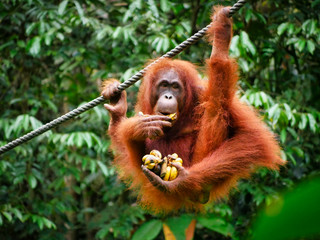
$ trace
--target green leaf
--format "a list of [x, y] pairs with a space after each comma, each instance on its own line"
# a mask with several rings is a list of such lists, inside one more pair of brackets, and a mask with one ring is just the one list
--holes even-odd
[[43, 35], [46, 30], [46, 26], [45, 22], [41, 21], [39, 24], [38, 29], [38, 33], [39, 35]]
[[173, 217], [166, 220], [166, 222], [168, 226], [175, 236], [177, 240], [183, 240], [186, 238], [185, 234], [185, 230], [187, 229], [190, 224], [192, 220], [192, 216], [185, 214], [182, 215], [178, 217]]
[[84, 14], [84, 11], [82, 7], [81, 6], [78, 1], [74, 1], [74, 3], [75, 5], [81, 20], [84, 25], [89, 21], [85, 18]]
[[39, 54], [41, 47], [41, 38], [39, 37], [35, 37], [33, 38], [27, 43], [27, 47], [26, 48], [29, 53], [34, 56]]
[[23, 219], [21, 212], [17, 209], [17, 208], [13, 208], [10, 210], [21, 222]]
[[298, 43], [297, 41], [297, 47], [300, 52], [302, 52], [306, 44], [306, 40], [302, 39], [299, 39]]
[[44, 35], [44, 41], [47, 46], [48, 46], [52, 43], [53, 37], [53, 35], [52, 34], [48, 34], [48, 33]]
[[165, 52], [169, 49], [170, 43], [170, 42], [169, 38], [165, 37], [167, 38], [164, 38], [163, 45], [162, 50], [163, 48], [164, 53]]
[[296, 43], [300, 40], [299, 39], [295, 37], [288, 39], [288, 42], [287, 40], [286, 45], [288, 45]]
[[5, 43], [1, 45], [0, 46], [0, 51], [4, 49], [9, 46], [14, 45], [14, 41], [10, 41]]
[[91, 133], [91, 136], [94, 141], [95, 139], [96, 144], [97, 143], [96, 147], [97, 146], [97, 144], [100, 149], [102, 147], [102, 143], [99, 137], [93, 133]]
[[62, 41], [64, 40], [64, 35], [62, 33], [58, 32], [56, 36], [56, 37]]
[[286, 154], [293, 164], [295, 167], [296, 165], [296, 161], [292, 154], [288, 152]]
[[39, 217], [38, 218], [37, 216], [36, 221], [38, 225], [41, 230], [43, 229], [44, 223], [43, 219]]
[[309, 122], [309, 126], [313, 133], [314, 132], [315, 134], [316, 130], [316, 126], [317, 124], [315, 119], [313, 115], [309, 113], [308, 115], [307, 113], [307, 115]]
[[36, 22], [34, 22], [30, 24], [26, 29], [26, 34], [28, 37], [37, 26], [39, 24]]
[[143, 224], [134, 234], [132, 238], [132, 240], [151, 240], [156, 238], [160, 232], [162, 227], [162, 222], [159, 220], [154, 219]]
[[25, 114], [24, 116], [23, 114], [23, 118], [22, 122], [23, 128], [24, 130], [28, 130], [29, 122], [29, 115]]
[[319, 4], [320, 4], [320, 0], [315, 0], [314, 2], [313, 0], [311, 6], [314, 7]]
[[287, 129], [283, 128], [280, 133], [280, 138], [282, 143], [285, 143], [286, 139], [286, 134], [287, 136], [286, 130]]
[[[17, 45], [21, 48], [25, 48], [26, 46], [26, 45], [25, 41], [19, 40], [18, 42], [17, 40]], [[0, 48], [1, 50], [1, 46]]]
[[281, 24], [280, 24], [277, 29], [277, 31], [278, 35], [282, 35], [287, 28], [288, 28], [288, 24], [290, 23], [286, 22]]
[[103, 174], [103, 175], [107, 177], [109, 174], [107, 166], [105, 164], [98, 160], [97, 162]]
[[290, 133], [296, 140], [298, 137], [298, 135], [296, 131], [292, 128], [288, 127], [287, 129], [289, 133], [290, 131]]
[[306, 34], [313, 34], [315, 32], [316, 28], [316, 24], [317, 24], [315, 20], [307, 19], [309, 20], [307, 20], [302, 24], [302, 28]]
[[154, 0], [147, 0], [148, 4], [150, 9], [153, 14], [154, 17], [158, 19], [159, 17], [159, 13], [157, 7], [157, 6]]
[[287, 158], [286, 153], [282, 150], [281, 149], [280, 154], [281, 159], [285, 160], [286, 162]]
[[43, 125], [39, 120], [32, 116], [30, 116], [29, 121], [31, 124], [33, 130], [38, 128], [42, 126]]
[[89, 168], [92, 174], [93, 173], [96, 171], [96, 162], [94, 161], [90, 161], [90, 166]]
[[11, 213], [7, 212], [2, 212], [2, 213], [8, 220], [10, 223], [12, 221], [12, 217]]
[[320, 198], [320, 177], [307, 181], [299, 185], [292, 191], [287, 193], [282, 197], [275, 201], [261, 213], [254, 225], [252, 239], [256, 240], [283, 239], [313, 239], [313, 236], [319, 236], [320, 217], [320, 210], [319, 206]]
[[285, 103], [283, 104], [284, 106], [286, 115], [289, 120], [293, 119], [294, 117], [292, 113], [292, 111], [289, 105]]
[[56, 229], [56, 225], [51, 221], [48, 219], [43, 217], [42, 220], [45, 226], [50, 229], [51, 228]]
[[68, 135], [68, 139], [67, 144], [69, 146], [75, 145], [75, 140], [74, 142], [75, 138], [75, 135], [76, 137], [75, 133], [70, 133], [72, 134], [66, 134]]
[[312, 40], [308, 40], [307, 42], [307, 46], [308, 50], [312, 55], [315, 49], [315, 45], [313, 41]]
[[121, 27], [117, 27], [113, 33], [112, 37], [115, 39], [119, 37], [122, 31], [122, 28]]
[[170, 10], [170, 6], [168, 0], [160, 0], [160, 7], [163, 12], [168, 12]]
[[63, 15], [66, 7], [68, 3], [68, 0], [66, 0], [62, 1], [59, 5], [58, 9], [58, 13], [59, 15]]
[[251, 19], [253, 15], [251, 10], [249, 9], [248, 9], [245, 14], [245, 21], [248, 23]]
[[257, 12], [254, 12], [254, 14], [262, 23], [267, 24], [267, 21], [265, 17], [261, 14]]
[[298, 155], [296, 156], [303, 157], [304, 157], [304, 151], [299, 147], [292, 147], [293, 152], [296, 154]]
[[262, 106], [262, 103], [259, 92], [258, 92], [254, 94], [254, 106], [257, 107]]
[[76, 140], [75, 138], [76, 146], [78, 147], [82, 147], [84, 142], [83, 134], [84, 135], [82, 132], [77, 132], [76, 135]]
[[91, 148], [92, 146], [93, 145], [91, 136], [89, 132], [84, 132], [83, 135], [83, 137], [87, 144], [88, 148]]
[[263, 104], [263, 105], [265, 108], [269, 108], [270, 105], [273, 104], [271, 97], [266, 94], [265, 92], [261, 91], [260, 94], [261, 100]]
[[224, 219], [216, 217], [212, 216], [214, 217], [209, 218], [199, 217], [198, 220], [199, 224], [209, 229], [217, 232], [227, 237], [233, 237], [235, 233], [235, 230], [233, 226], [225, 221]]
[[110, 229], [109, 225], [104, 225], [106, 224], [102, 225], [100, 230], [97, 232], [96, 237], [99, 239], [103, 239], [107, 236], [111, 229]]
[[256, 53], [256, 49], [252, 42], [251, 42], [247, 33], [243, 31], [241, 31], [240, 36], [241, 42], [244, 47], [250, 51], [252, 55], [255, 55]]
[[279, 107], [279, 104], [275, 104], [275, 105], [271, 107], [268, 111], [268, 115], [270, 119], [273, 123], [274, 124], [276, 124], [280, 116], [281, 111]]
[[162, 48], [164, 39], [162, 38], [160, 38], [157, 45], [156, 50], [156, 52], [160, 53]]
[[127, 10], [123, 17], [123, 23], [126, 23], [128, 21], [129, 17], [132, 17], [132, 13], [133, 14], [131, 9], [130, 9], [128, 10]]
[[249, 67], [248, 63], [245, 59], [241, 58], [240, 59], [239, 57], [238, 62], [240, 66], [244, 72], [249, 72]]
[[301, 119], [298, 126], [300, 130], [301, 129], [302, 130], [306, 128], [307, 122], [307, 115], [305, 114], [301, 114]]
[[239, 35], [235, 35], [235, 37], [234, 35], [231, 41], [230, 47], [230, 51], [232, 54], [232, 56], [237, 57], [238, 57], [240, 56], [240, 52], [238, 46], [240, 37], [239, 39]]
[[60, 134], [62, 135], [58, 135], [56, 136], [60, 136], [60, 143], [68, 145], [66, 141], [69, 137], [71, 135], [67, 134]]
[[32, 175], [29, 175], [27, 178], [29, 184], [32, 189], [33, 189], [37, 186], [37, 182], [36, 178]]

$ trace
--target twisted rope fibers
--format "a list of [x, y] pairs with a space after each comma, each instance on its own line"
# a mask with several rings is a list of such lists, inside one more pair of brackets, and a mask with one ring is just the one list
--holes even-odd
[[[26, 142], [55, 127], [62, 123], [67, 121], [96, 106], [106, 101], [103, 96], [100, 96], [95, 99], [57, 118], [33, 131], [10, 142], [0, 148], [0, 155], [12, 149], [21, 144]], [[119, 93], [135, 83], [136, 82], [141, 79], [148, 68], [165, 58], [172, 58], [177, 55], [184, 50], [195, 43], [204, 36], [207, 31], [211, 26], [211, 23], [183, 42], [165, 54], [161, 57], [144, 68], [127, 80], [118, 86], [118, 91]], [[240, 0], [230, 8], [229, 17], [232, 17], [234, 13], [238, 11], [246, 2], [246, 0]]]

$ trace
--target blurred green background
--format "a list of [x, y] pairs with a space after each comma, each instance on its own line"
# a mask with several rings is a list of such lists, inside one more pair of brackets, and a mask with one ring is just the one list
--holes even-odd
[[[312, 226], [320, 228], [319, 217], [319, 181], [312, 180], [310, 192], [307, 184], [300, 187], [307, 193], [288, 199], [280, 193], [294, 188], [298, 182], [319, 176], [320, 162], [320, 51], [319, 0], [284, 0], [249, 1], [234, 17], [234, 35], [229, 53], [238, 60], [240, 73], [239, 94], [242, 100], [256, 108], [269, 128], [277, 134], [282, 148], [282, 157], [289, 162], [279, 173], [260, 169], [251, 180], [243, 180], [227, 199], [207, 207], [209, 212], [204, 215], [184, 214], [166, 218], [150, 215], [137, 205], [134, 195], [118, 180], [115, 170], [111, 163], [113, 157], [109, 149], [110, 139], [105, 133], [108, 127], [109, 117], [106, 110], [99, 106], [60, 126], [0, 156], [0, 239], [164, 239], [161, 223], [166, 222], [172, 229], [178, 239], [184, 239], [184, 230], [192, 219], [198, 219], [194, 239], [262, 239], [272, 233], [272, 223], [266, 214], [262, 213], [260, 224], [254, 224], [258, 212], [266, 206], [278, 210], [271, 216], [279, 216], [282, 228], [274, 229], [273, 233], [289, 232], [303, 225], [306, 233], [280, 237], [279, 239], [318, 239]], [[208, 24], [212, 6], [217, 4], [232, 5], [236, 1], [215, 1], [193, 0], [186, 1], [154, 0], [141, 0], [123, 1], [119, 0], [53, 1], [31, 0], [1, 0], [0, 5], [0, 146], [16, 138], [98, 96], [101, 80], [112, 77], [125, 80], [142, 68], [146, 60], [160, 56]], [[203, 66], [211, 51], [205, 40], [201, 40], [177, 57]], [[129, 109], [128, 116], [132, 115], [139, 83], [127, 90]], [[307, 209], [297, 216], [290, 209]], [[264, 239], [278, 239], [274, 237]]]

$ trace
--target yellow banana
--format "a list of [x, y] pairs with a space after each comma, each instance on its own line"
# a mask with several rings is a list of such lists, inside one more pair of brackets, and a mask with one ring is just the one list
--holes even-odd
[[171, 166], [167, 166], [166, 173], [163, 179], [165, 181], [169, 181], [170, 176], [171, 172]]
[[142, 159], [143, 162], [145, 162], [145, 161], [148, 157], [150, 155], [144, 155]]
[[176, 179], [176, 178], [178, 174], [177, 168], [173, 166], [172, 165], [171, 169], [169, 181], [171, 181], [175, 179]]
[[175, 113], [171, 113], [173, 114], [166, 115], [171, 118], [172, 122], [173, 121], [177, 119], [177, 114]]
[[162, 161], [161, 158], [158, 158], [153, 155], [148, 154], [146, 155], [142, 158], [142, 160], [146, 166], [147, 165], [150, 163], [160, 163]]
[[157, 150], [152, 150], [150, 153], [143, 156], [142, 160], [144, 164], [147, 168], [151, 170], [159, 176], [165, 181], [171, 181], [177, 178], [178, 174], [178, 171], [176, 167], [172, 166], [171, 167], [171, 163], [174, 163], [180, 166], [182, 166], [183, 160], [179, 157], [177, 153], [174, 153], [165, 157], [162, 160], [162, 154]]
[[150, 153], [150, 155], [152, 155], [160, 159], [162, 158], [162, 156], [160, 152], [161, 151], [156, 150], [152, 150]]
[[178, 158], [174, 160], [173, 159], [172, 163], [175, 163], [181, 166], [182, 166], [183, 160], [180, 158]]
[[182, 166], [182, 162], [174, 160], [174, 161], [171, 162], [174, 163], [180, 166]]
[[171, 153], [171, 156], [173, 159], [177, 159], [178, 158], [178, 154], [177, 153], [173, 153], [172, 155]]
[[146, 167], [151, 170], [152, 169], [155, 167], [155, 163], [148, 163], [150, 164], [145, 164]]

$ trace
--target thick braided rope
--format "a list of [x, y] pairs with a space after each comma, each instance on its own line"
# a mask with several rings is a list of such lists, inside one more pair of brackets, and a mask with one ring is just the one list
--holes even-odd
[[[62, 123], [67, 121], [96, 106], [102, 103], [106, 100], [101, 96], [63, 115], [52, 121], [29, 133], [12, 141], [5, 145], [0, 148], [0, 154], [2, 154], [17, 146], [22, 144], [39, 135], [57, 126]], [[164, 58], [172, 58], [177, 55], [188, 47], [195, 43], [205, 35], [206, 31], [210, 28], [211, 24], [210, 24], [205, 27], [183, 42], [173, 49], [168, 52], [164, 55], [141, 70], [130, 78], [118, 86], [118, 91], [120, 92], [124, 90], [142, 78], [147, 69], [151, 66], [157, 63]], [[230, 17], [242, 7], [246, 2], [245, 0], [240, 0], [230, 8], [229, 17]]]

